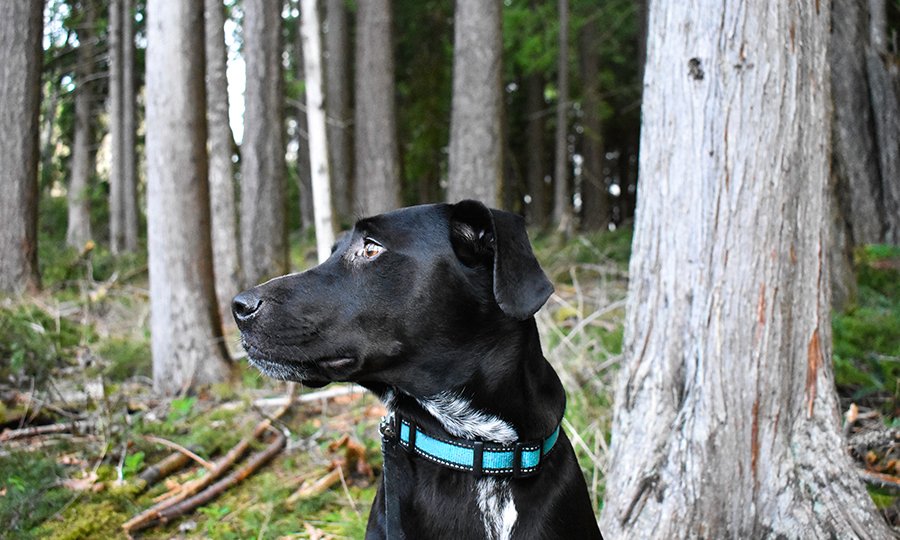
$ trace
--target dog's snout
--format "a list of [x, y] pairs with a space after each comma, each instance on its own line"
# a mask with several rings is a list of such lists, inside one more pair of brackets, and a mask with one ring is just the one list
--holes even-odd
[[263, 302], [259, 295], [250, 290], [239, 294], [233, 299], [232, 306], [233, 315], [237, 323], [246, 321], [253, 318], [258, 312]]

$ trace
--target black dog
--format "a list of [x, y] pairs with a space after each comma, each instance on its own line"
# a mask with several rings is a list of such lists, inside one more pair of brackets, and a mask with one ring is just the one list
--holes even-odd
[[353, 231], [338, 242], [329, 260], [307, 272], [280, 277], [236, 296], [232, 309], [251, 361], [266, 375], [319, 387], [334, 381], [353, 381], [373, 391], [385, 404], [393, 416], [383, 424], [385, 468], [369, 519], [366, 539], [415, 540], [601, 539], [581, 471], [567, 435], [559, 428], [565, 407], [565, 392], [555, 372], [543, 356], [533, 315], [551, 295], [552, 286], [533, 255], [522, 218], [472, 201], [413, 207], [358, 221]]

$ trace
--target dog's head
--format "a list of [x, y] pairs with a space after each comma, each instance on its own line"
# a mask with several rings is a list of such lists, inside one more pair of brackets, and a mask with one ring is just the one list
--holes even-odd
[[352, 381], [371, 386], [398, 387], [411, 395], [429, 395], [455, 384], [463, 384], [479, 364], [508, 351], [509, 342], [523, 325], [533, 325], [532, 317], [554, 290], [534, 256], [521, 217], [488, 208], [475, 200], [457, 203], [411, 207], [362, 220], [334, 246], [330, 259], [310, 270], [277, 278], [238, 295], [231, 306], [250, 360], [266, 375], [319, 387], [332, 381]]

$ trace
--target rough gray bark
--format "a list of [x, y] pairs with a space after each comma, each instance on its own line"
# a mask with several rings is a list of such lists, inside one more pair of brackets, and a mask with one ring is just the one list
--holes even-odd
[[138, 250], [139, 228], [139, 218], [137, 178], [136, 124], [137, 110], [136, 97], [134, 7], [134, 0], [122, 0], [122, 9], [121, 39], [122, 47], [122, 154], [123, 234], [123, 243], [125, 251], [133, 253]]
[[839, 173], [846, 181], [849, 192], [849, 217], [854, 243], [879, 243], [883, 232], [878, 153], [872, 131], [874, 121], [871, 108], [867, 74], [865, 46], [868, 29], [865, 24], [865, 8], [860, 0], [834, 3], [833, 25], [829, 56], [832, 76], [834, 108], [834, 152]]
[[210, 201], [212, 233], [213, 262], [215, 277], [215, 286], [219, 309], [223, 322], [231, 323], [231, 301], [243, 287], [240, 275], [236, 205], [236, 185], [234, 175], [234, 164], [232, 160], [235, 145], [229, 121], [229, 105], [226, 73], [227, 55], [224, 31], [225, 9], [222, 0], [205, 0], [205, 30], [206, 78]]
[[447, 198], [451, 203], [468, 198], [480, 200], [490, 206], [500, 206], [503, 180], [502, 71], [501, 0], [456, 0], [454, 21], [454, 46]]
[[240, 205], [241, 265], [247, 285], [253, 285], [265, 279], [286, 273], [288, 269], [288, 246], [287, 241], [285, 152], [283, 114], [282, 37], [281, 3], [268, 0], [244, 0], [243, 40], [247, 77], [245, 92], [244, 132], [241, 148], [241, 198]]
[[337, 222], [350, 221], [352, 217], [351, 194], [351, 118], [349, 81], [351, 81], [349, 59], [349, 14], [344, 0], [327, 0], [326, 6], [325, 61], [326, 93], [326, 113], [329, 120], [327, 131], [330, 169], [332, 188], [332, 202]]
[[396, 112], [393, 50], [391, 37], [392, 25], [392, 9], [390, 0], [360, 0], [357, 5], [356, 52], [356, 99], [354, 132], [355, 164], [354, 207], [358, 216], [369, 216], [396, 209], [400, 204], [399, 154], [396, 139]]
[[[877, 51], [873, 34], [873, 46], [867, 48], [865, 54], [865, 63], [867, 68], [874, 122], [878, 161], [880, 173], [884, 231], [883, 242], [900, 247], [900, 97], [890, 75], [885, 61]], [[893, 69], [898, 69], [894, 64]]]
[[593, 17], [586, 21], [579, 34], [578, 49], [583, 98], [583, 117], [582, 154], [584, 159], [581, 186], [582, 208], [580, 225], [582, 229], [592, 231], [607, 227], [611, 219], [611, 212], [608, 189], [603, 176], [603, 148], [602, 125], [600, 114], [600, 60], [598, 51], [600, 46], [599, 25], [597, 18]]
[[558, 0], [559, 24], [558, 56], [557, 67], [558, 71], [557, 84], [558, 97], [557, 102], [555, 139], [554, 192], [553, 220], [560, 231], [571, 233], [573, 228], [572, 219], [571, 194], [568, 175], [569, 167], [568, 144], [568, 110], [569, 106], [568, 95], [569, 88], [568, 49], [568, 38], [569, 16], [568, 0]]
[[894, 538], [868, 495], [843, 447], [832, 372], [827, 218], [830, 133], [828, 111], [830, 88], [826, 58], [831, 5], [827, 0], [779, 0], [767, 3], [651, 1], [640, 155], [640, 178], [624, 341], [625, 360], [620, 373], [610, 450], [612, 457], [601, 520], [605, 538], [681, 539], [692, 538], [780, 539], [785, 538]]
[[0, 293], [17, 294], [40, 287], [37, 250], [38, 175], [42, 52], [41, 46], [43, 1], [39, 0], [3, 0], [2, 6], [3, 15], [0, 19], [0, 225]]
[[75, 116], [73, 139], [70, 158], [70, 171], [67, 198], [68, 207], [66, 245], [78, 249], [83, 249], [92, 236], [90, 218], [90, 194], [94, 164], [93, 150], [94, 146], [94, 113], [92, 109], [93, 93], [93, 63], [96, 38], [94, 28], [96, 17], [94, 0], [82, 0], [78, 6], [81, 12], [81, 18], [77, 31], [79, 44], [76, 54], [76, 85], [74, 102]]
[[125, 197], [123, 151], [124, 146], [123, 103], [123, 51], [122, 46], [123, 0], [109, 0], [108, 28], [109, 84], [109, 128], [111, 160], [109, 178], [110, 248], [113, 254], [119, 254], [124, 248], [125, 220]]
[[197, 385], [225, 381], [229, 374], [229, 362], [224, 343], [214, 290], [207, 169], [206, 105], [204, 83], [204, 55], [193, 53], [204, 49], [204, 0], [173, 2], [166, 0], [147, 0], [147, 79], [146, 83], [148, 235], [151, 311], [151, 346], [155, 390], [170, 395], [183, 392]]

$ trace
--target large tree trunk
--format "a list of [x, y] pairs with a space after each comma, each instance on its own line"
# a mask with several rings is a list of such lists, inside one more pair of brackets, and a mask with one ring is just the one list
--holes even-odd
[[329, 257], [335, 238], [334, 223], [332, 217], [332, 208], [326, 128], [326, 123], [321, 61], [321, 47], [319, 18], [315, 0], [301, 0], [301, 29], [304, 67], [310, 166], [318, 260], [320, 264]]
[[234, 140], [229, 121], [229, 105], [226, 73], [227, 55], [224, 31], [225, 9], [222, 0], [205, 0], [205, 31], [206, 75], [209, 164], [209, 180], [213, 258], [215, 278], [215, 286], [219, 308], [223, 321], [231, 322], [231, 301], [243, 287], [240, 276], [234, 169]]
[[138, 250], [139, 228], [140, 219], [138, 201], [137, 171], [136, 130], [137, 111], [136, 96], [135, 55], [134, 0], [122, 0], [122, 88], [122, 165], [123, 243], [125, 251], [133, 253]]
[[330, 122], [327, 127], [332, 199], [332, 204], [337, 222], [350, 221], [352, 217], [351, 194], [351, 132], [350, 86], [349, 17], [345, 0], [326, 0], [326, 23], [327, 29], [325, 46], [327, 54], [325, 62], [326, 110]]
[[356, 95], [354, 144], [355, 148], [355, 170], [354, 205], [358, 216], [369, 216], [396, 209], [400, 204], [400, 173], [398, 149], [396, 139], [396, 116], [393, 48], [391, 36], [392, 26], [392, 8], [389, 0], [360, 0], [357, 5], [356, 54]]
[[73, 139], [70, 161], [70, 172], [67, 198], [68, 208], [66, 244], [77, 249], [83, 249], [85, 245], [92, 237], [90, 218], [90, 195], [94, 161], [93, 155], [94, 139], [93, 82], [92, 84], [95, 35], [94, 27], [96, 19], [94, 0], [82, 0], [80, 4], [81, 18], [77, 33], [79, 44], [76, 54], [76, 85], [74, 102], [75, 116]]
[[502, 69], [501, 0], [457, 0], [454, 21], [453, 89], [451, 105], [449, 168], [447, 199], [452, 202], [468, 198], [480, 200], [490, 206], [499, 206], [503, 180]]
[[777, 1], [765, 3], [651, 1], [640, 157], [640, 182], [627, 307], [624, 353], [615, 409], [602, 526], [607, 539], [766, 538], [892, 538], [843, 448], [831, 360], [830, 297], [828, 260], [829, 85], [826, 57], [831, 10], [828, 0]]
[[111, 162], [109, 176], [110, 249], [114, 255], [120, 253], [124, 247], [125, 213], [125, 196], [123, 150], [124, 146], [123, 103], [123, 52], [122, 48], [123, 0], [110, 0], [108, 17], [109, 77], [109, 129]]
[[[293, 134], [296, 140], [297, 148], [296, 163], [297, 181], [299, 192], [299, 202], [302, 232], [313, 230], [315, 224], [310, 163], [308, 122], [306, 100], [306, 94], [305, 89], [297, 98], [299, 105], [295, 107], [296, 128]], [[304, 81], [304, 87], [307, 86], [304, 65], [303, 41], [299, 31], [294, 44], [294, 49], [296, 56], [296, 71], [295, 80]], [[301, 0], [298, 0], [297, 4], [299, 9]]]
[[195, 54], [204, 48], [204, 0], [173, 2], [166, 0], [148, 0], [147, 90], [148, 232], [151, 309], [151, 345], [155, 390], [171, 395], [201, 384], [225, 381], [229, 374], [229, 362], [224, 343], [214, 289], [207, 168], [206, 108], [204, 82], [204, 56]]
[[573, 228], [572, 218], [571, 197], [568, 174], [569, 168], [568, 143], [568, 110], [569, 106], [568, 97], [569, 86], [568, 45], [569, 11], [568, 0], [558, 0], [559, 23], [558, 54], [557, 66], [558, 70], [557, 89], [558, 93], [556, 117], [555, 143], [553, 220], [560, 231], [571, 233]]
[[286, 273], [288, 269], [288, 247], [287, 243], [285, 153], [283, 118], [282, 36], [281, 2], [267, 0], [244, 0], [244, 52], [247, 73], [245, 95], [244, 132], [241, 150], [241, 265], [248, 285], [253, 285], [267, 278]]
[[607, 227], [611, 219], [611, 211], [608, 191], [603, 174], [603, 145], [600, 103], [600, 66], [599, 49], [600, 45], [599, 26], [596, 15], [586, 21], [579, 34], [578, 48], [583, 92], [583, 120], [582, 152], [584, 160], [582, 168], [581, 196], [582, 200], [581, 229], [592, 231]]
[[38, 178], [42, 51], [41, 47], [43, 2], [39, 0], [18, 0], [3, 2], [3, 15], [0, 19], [0, 292], [17, 294], [40, 286], [37, 249]]

